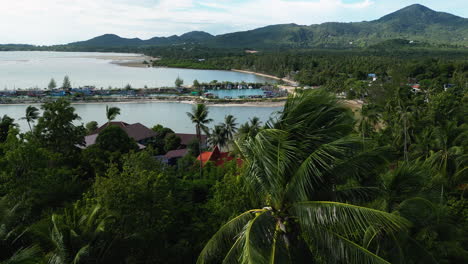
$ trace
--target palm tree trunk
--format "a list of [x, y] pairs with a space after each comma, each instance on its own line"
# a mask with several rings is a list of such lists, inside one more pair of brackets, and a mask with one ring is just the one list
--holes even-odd
[[201, 147], [201, 132], [200, 125], [197, 124], [196, 126], [196, 130], [198, 141], [198, 145], [200, 161], [199, 163], [200, 165], [199, 169], [200, 175], [200, 177], [202, 177], [203, 171], [203, 165]]
[[27, 119], [27, 122], [31, 132], [32, 134], [32, 128], [29, 121]]

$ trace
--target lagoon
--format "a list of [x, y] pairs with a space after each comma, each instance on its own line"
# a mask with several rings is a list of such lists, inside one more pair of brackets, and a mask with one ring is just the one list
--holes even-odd
[[53, 52], [31, 51], [0, 52], [0, 89], [12, 90], [16, 89], [45, 88], [53, 77], [60, 86], [65, 75], [69, 76], [73, 87], [86, 86], [95, 86], [99, 88], [123, 88], [127, 83], [136, 88], [142, 88], [146, 86], [152, 88], [174, 86], [174, 82], [177, 77], [183, 78], [185, 85], [191, 85], [196, 78], [200, 82], [220, 81], [260, 83], [267, 82], [274, 82], [274, 80], [265, 77], [239, 72], [215, 70], [201, 70], [170, 68], [144, 68], [120, 66], [115, 62], [125, 62], [137, 60], [142, 61], [146, 58], [137, 54], [107, 53], [81, 52]]
[[[109, 103], [106, 105], [119, 107], [121, 110], [121, 115], [117, 117], [116, 121], [123, 121], [129, 123], [134, 123], [139, 122], [149, 127], [159, 124], [170, 128], [176, 132], [181, 133], [195, 133], [194, 127], [185, 113], [191, 111], [192, 104], [172, 102], [139, 102], [137, 103]], [[279, 107], [234, 106], [231, 105], [209, 105], [209, 115], [214, 121], [210, 126], [223, 122], [225, 115], [231, 114], [237, 118], [237, 123], [242, 124], [257, 115], [264, 123], [273, 115], [283, 108]], [[106, 103], [86, 103], [84, 104], [72, 104], [78, 114], [82, 118], [79, 123], [85, 124], [91, 121], [97, 121], [100, 126], [106, 122], [105, 109]], [[27, 105], [0, 105], [0, 116], [7, 115], [15, 119], [15, 123], [19, 124], [22, 131], [28, 129], [27, 123], [19, 118], [24, 116]], [[39, 108], [40, 104], [35, 106]]]

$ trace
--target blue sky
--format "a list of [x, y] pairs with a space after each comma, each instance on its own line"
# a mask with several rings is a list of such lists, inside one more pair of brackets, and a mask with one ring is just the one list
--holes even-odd
[[107, 33], [114, 33], [124, 37], [136, 37], [147, 39], [156, 36], [169, 36], [195, 30], [202, 30], [214, 34], [219, 34], [252, 29], [272, 24], [293, 23], [307, 25], [333, 21], [340, 22], [353, 22], [376, 19], [384, 15], [415, 3], [423, 4], [434, 10], [447, 12], [464, 17], [468, 17], [468, 0], [422, 0], [418, 1], [402, 0], [0, 0], [2, 3], [0, 11], [0, 43], [22, 43], [46, 45], [67, 43], [87, 39]]

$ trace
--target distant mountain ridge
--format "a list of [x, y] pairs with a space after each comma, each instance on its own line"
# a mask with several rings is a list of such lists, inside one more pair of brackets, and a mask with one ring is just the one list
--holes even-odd
[[113, 34], [107, 34], [86, 41], [69, 43], [73, 46], [95, 47], [142, 46], [158, 46], [194, 43], [214, 47], [237, 48], [263, 48], [278, 47], [301, 48], [317, 47], [326, 48], [367, 47], [391, 39], [405, 39], [437, 44], [447, 44], [468, 46], [468, 19], [443, 12], [437, 12], [419, 4], [415, 4], [404, 8], [373, 21], [344, 23], [332, 22], [307, 26], [292, 24], [273, 25], [247, 31], [231, 33], [214, 36], [208, 33], [200, 31], [194, 31], [179, 36], [161, 37], [156, 37], [146, 40], [142, 40], [138, 38], [126, 39]]

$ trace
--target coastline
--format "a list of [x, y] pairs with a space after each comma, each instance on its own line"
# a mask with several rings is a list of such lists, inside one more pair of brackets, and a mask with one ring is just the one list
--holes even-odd
[[[241, 101], [233, 100], [228, 102], [224, 101], [219, 102], [207, 100], [202, 100], [199, 98], [193, 98], [183, 97], [178, 100], [173, 98], [163, 99], [165, 98], [143, 98], [139, 99], [135, 98], [109, 98], [101, 100], [77, 100], [75, 101], [69, 100], [71, 104], [98, 104], [113, 103], [124, 104], [147, 103], [177, 103], [190, 104], [203, 103], [208, 106], [221, 107], [236, 107], [240, 106], [249, 107], [280, 107], [284, 106], [286, 100], [284, 98], [280, 101]], [[17, 106], [21, 105], [25, 106], [30, 105], [40, 105], [46, 102], [54, 101], [52, 100], [48, 100], [46, 101], [28, 101], [5, 103], [0, 102], [0, 106]]]
[[[173, 98], [144, 98], [140, 99], [132, 98], [112, 98], [112, 100], [88, 100], [70, 101], [71, 104], [96, 104], [113, 103], [124, 104], [147, 103], [177, 103], [190, 104], [203, 103], [208, 106], [219, 107], [284, 107], [287, 98], [282, 98], [275, 101], [262, 100], [252, 101], [242, 101], [238, 100], [226, 101], [224, 100], [219, 102], [210, 100], [203, 100], [197, 97], [190, 98], [188, 97], [182, 97], [178, 100]], [[354, 110], [362, 109], [363, 102], [359, 100], [341, 100], [344, 104]], [[0, 106], [29, 105], [40, 105], [46, 102], [29, 101], [31, 102], [2, 103], [0, 101]]]
[[280, 80], [292, 86], [296, 86], [299, 84], [295, 81], [291, 80], [287, 78], [282, 78], [272, 75], [261, 73], [256, 72], [252, 71], [243, 70], [235, 69], [231, 69], [231, 71], [243, 73], [249, 74], [253, 74], [259, 76], [273, 79], [278, 80]]

